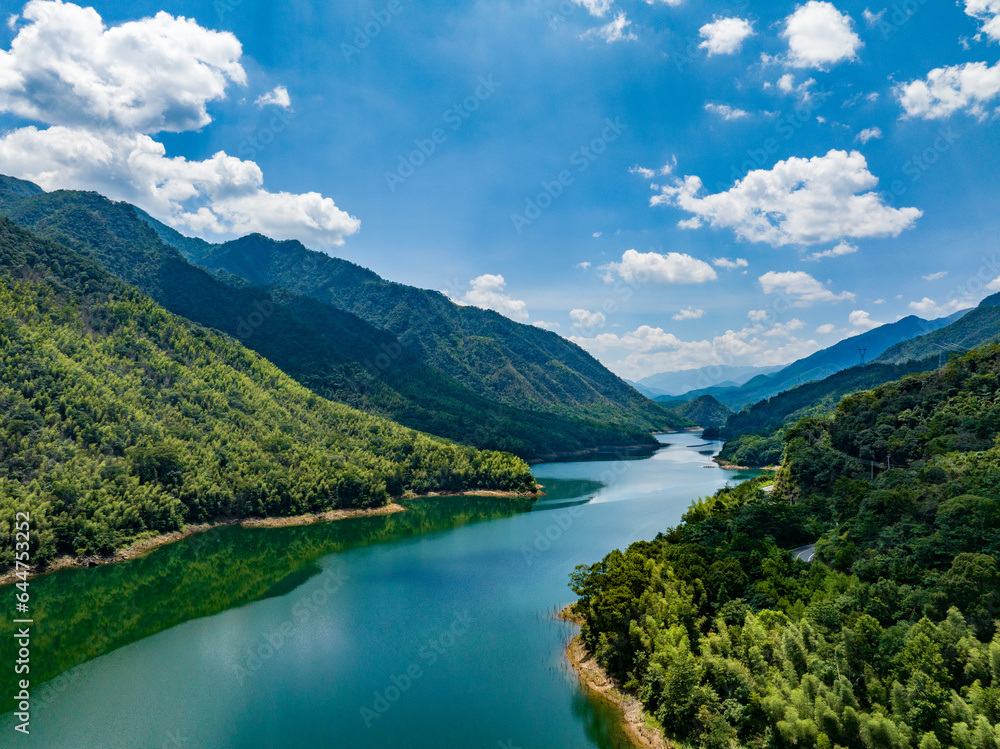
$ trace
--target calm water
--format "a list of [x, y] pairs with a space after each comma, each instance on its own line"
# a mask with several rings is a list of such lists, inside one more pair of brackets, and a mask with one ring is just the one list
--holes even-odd
[[33, 669], [57, 678], [36, 689], [30, 739], [13, 733], [11, 714], [0, 717], [0, 745], [56, 748], [353, 748], [402, 747], [409, 749], [531, 747], [625, 747], [608, 706], [583, 695], [562, 654], [574, 627], [554, 619], [553, 613], [574, 599], [566, 581], [575, 564], [596, 562], [611, 550], [675, 525], [691, 500], [748, 475], [722, 470], [709, 461], [722, 443], [704, 443], [695, 433], [661, 437], [668, 447], [643, 460], [543, 464], [534, 470], [549, 495], [531, 508], [509, 500], [454, 498], [415, 502], [410, 512], [302, 528], [270, 529], [221, 528], [167, 547], [128, 564], [59, 573], [32, 581], [37, 623]]

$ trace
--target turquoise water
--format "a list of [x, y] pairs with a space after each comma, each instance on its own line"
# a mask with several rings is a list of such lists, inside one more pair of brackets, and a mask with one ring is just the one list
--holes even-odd
[[721, 447], [689, 433], [660, 437], [667, 447], [642, 460], [542, 464], [534, 472], [549, 494], [528, 512], [506, 516], [510, 500], [459, 498], [416, 503], [412, 512], [294, 529], [223, 528], [158, 550], [143, 560], [105, 568], [67, 571], [33, 580], [35, 600], [50, 602], [38, 628], [48, 638], [34, 658], [48, 658], [52, 670], [113, 647], [36, 689], [30, 739], [13, 733], [10, 713], [0, 718], [4, 746], [113, 749], [119, 747], [290, 748], [591, 747], [614, 749], [625, 746], [608, 706], [583, 694], [562, 653], [575, 628], [553, 616], [574, 598], [566, 583], [574, 565], [596, 562], [608, 552], [676, 524], [692, 500], [749, 475], [717, 468], [709, 459]]

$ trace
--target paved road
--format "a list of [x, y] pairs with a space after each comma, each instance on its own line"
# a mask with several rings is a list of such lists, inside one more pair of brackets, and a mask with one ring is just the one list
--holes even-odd
[[808, 563], [812, 561], [815, 553], [815, 545], [806, 545], [808, 546], [799, 547], [791, 550], [791, 552], [795, 558]]

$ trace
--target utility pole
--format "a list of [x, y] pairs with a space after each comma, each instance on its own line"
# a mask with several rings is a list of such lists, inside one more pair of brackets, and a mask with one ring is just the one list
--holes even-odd
[[858, 350], [860, 358], [860, 364], [863, 368], [865, 365], [865, 359], [867, 351], [867, 348], [858, 347], [857, 351]]

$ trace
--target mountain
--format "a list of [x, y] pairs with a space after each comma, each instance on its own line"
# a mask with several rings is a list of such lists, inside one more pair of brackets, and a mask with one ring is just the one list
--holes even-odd
[[287, 515], [385, 504], [391, 495], [472, 489], [533, 490], [534, 481], [526, 464], [512, 455], [458, 446], [317, 396], [233, 339], [173, 314], [131, 286], [123, 284], [87, 257], [0, 219], [0, 413], [0, 570], [14, 563], [14, 513], [31, 511], [31, 564], [41, 566], [57, 556], [107, 555], [135, 540], [224, 517]]
[[[410, 427], [483, 448], [502, 449], [533, 459], [605, 446], [656, 445], [650, 431], [688, 423], [642, 397], [576, 346], [555, 335], [477, 309], [497, 332], [461, 338], [454, 329], [455, 356], [502, 387], [476, 389], [443, 370], [421, 350], [419, 336], [410, 334], [406, 341], [382, 324], [374, 324], [341, 307], [273, 284], [260, 285], [219, 267], [214, 275], [188, 261], [173, 244], [189, 253], [218, 251], [220, 247], [185, 237], [145, 216], [127, 203], [114, 203], [94, 193], [64, 191], [45, 193], [26, 182], [0, 178], [0, 210], [21, 225], [91, 257], [122, 280], [136, 286], [172, 312], [234, 336], [318, 394], [391, 419]], [[372, 283], [373, 273], [338, 260], [364, 282], [357, 291], [361, 300], [376, 286], [405, 290], [410, 295], [434, 294], [387, 282]], [[500, 398], [503, 383], [536, 384], [529, 398]], [[332, 259], [291, 243], [311, 265]], [[505, 350], [529, 350], [535, 361], [508, 359]], [[448, 321], [427, 318], [427, 324], [448, 332]], [[250, 237], [249, 245], [278, 245], [261, 237]], [[409, 315], [404, 305], [393, 314]], [[449, 307], [465, 311], [438, 295]]]
[[797, 361], [769, 375], [758, 375], [736, 388], [726, 388], [718, 387], [686, 393], [684, 397], [691, 398], [704, 394], [709, 394], [736, 410], [807, 382], [824, 379], [830, 375], [859, 364], [862, 350], [867, 361], [873, 360], [893, 345], [944, 327], [965, 315], [969, 311], [960, 311], [948, 317], [928, 321], [913, 315], [843, 340], [829, 347]]
[[897, 364], [874, 363], [843, 370], [819, 381], [811, 382], [792, 388], [733, 413], [721, 428], [706, 430], [705, 438], [722, 439], [727, 441], [718, 457], [721, 461], [754, 467], [778, 464], [781, 460], [785, 430], [804, 416], [831, 413], [845, 396], [899, 379], [907, 375], [933, 370], [939, 366], [937, 356], [927, 359]]
[[704, 428], [719, 427], [725, 424], [727, 419], [733, 414], [732, 410], [709, 395], [705, 395], [674, 408], [678, 414]]
[[975, 309], [965, 314], [959, 314], [957, 319], [946, 326], [926, 334], [897, 344], [884, 351], [875, 361], [887, 363], [897, 363], [937, 356], [943, 363], [952, 353], [959, 353], [1000, 340], [1000, 294], [995, 294], [983, 300]]
[[766, 366], [762, 367], [748, 366], [713, 365], [690, 370], [663, 372], [643, 378], [635, 384], [655, 393], [652, 397], [663, 395], [678, 396], [694, 391], [709, 388], [732, 388], [740, 386], [757, 375], [766, 375], [781, 369], [781, 366]]
[[942, 369], [905, 378], [844, 399], [831, 418], [804, 418], [787, 432], [784, 461], [776, 477], [762, 477], [720, 490], [714, 497], [694, 502], [679, 525], [576, 569], [571, 578], [584, 648], [622, 689], [642, 702], [672, 745], [704, 749], [719, 747], [837, 747], [884, 749], [994, 746], [1000, 728], [993, 695], [1000, 693], [1000, 408], [1000, 346], [988, 346], [952, 360]]

